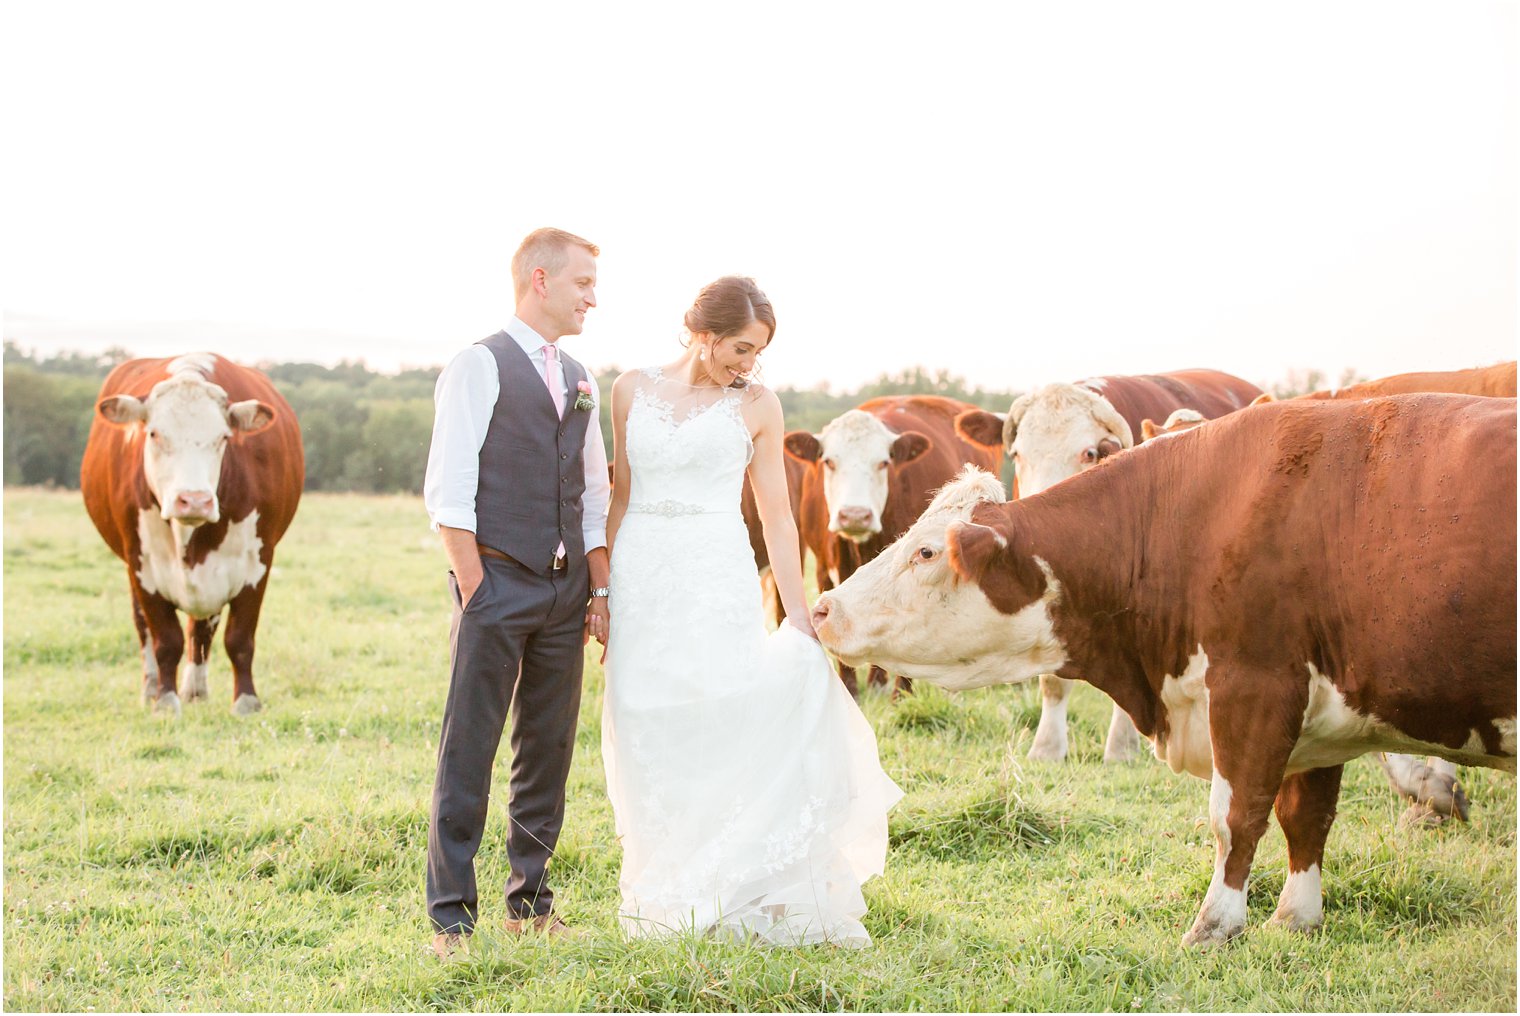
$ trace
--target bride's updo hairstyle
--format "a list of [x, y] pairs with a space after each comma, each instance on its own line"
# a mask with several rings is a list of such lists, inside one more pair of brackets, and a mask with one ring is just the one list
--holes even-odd
[[[708, 332], [717, 340], [735, 335], [756, 320], [768, 329], [767, 343], [773, 338], [777, 326], [772, 304], [751, 277], [725, 276], [710, 283], [702, 289], [683, 319], [689, 335]], [[747, 387], [749, 382], [740, 377], [731, 387]]]

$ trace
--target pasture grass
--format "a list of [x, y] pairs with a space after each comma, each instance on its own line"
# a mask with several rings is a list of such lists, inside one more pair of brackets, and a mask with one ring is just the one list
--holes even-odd
[[510, 938], [496, 930], [506, 872], [504, 800], [495, 801], [478, 868], [486, 910], [469, 958], [445, 965], [430, 958], [422, 901], [428, 806], [446, 678], [448, 603], [442, 552], [417, 498], [309, 494], [279, 553], [260, 627], [256, 677], [266, 711], [245, 720], [229, 715], [231, 678], [220, 643], [212, 656], [211, 702], [188, 706], [178, 722], [143, 712], [123, 568], [93, 532], [76, 493], [7, 489], [4, 501], [4, 1007], [9, 1010], [886, 1010], [1363, 1011], [1516, 1009], [1516, 786], [1510, 775], [1464, 770], [1473, 822], [1438, 832], [1396, 828], [1402, 807], [1370, 759], [1350, 763], [1326, 859], [1326, 930], [1310, 938], [1263, 927], [1285, 878], [1285, 846], [1274, 824], [1262, 841], [1249, 894], [1250, 930], [1228, 946], [1201, 954], [1179, 948], [1212, 874], [1206, 783], [1170, 774], [1159, 762], [1103, 766], [1108, 700], [1085, 686], [1072, 697], [1072, 758], [1059, 767], [1024, 760], [1038, 713], [1038, 688], [998, 688], [952, 696], [926, 686], [897, 707], [875, 692], [862, 696], [887, 768], [907, 794], [892, 816], [887, 875], [866, 885], [873, 949], [768, 950], [699, 939], [626, 942], [616, 928], [618, 853], [598, 755], [602, 671], [590, 654], [565, 833], [554, 868], [562, 911], [590, 937], [569, 944]]

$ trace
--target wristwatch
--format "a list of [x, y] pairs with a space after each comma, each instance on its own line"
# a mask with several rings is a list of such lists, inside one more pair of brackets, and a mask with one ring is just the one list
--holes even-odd
[[605, 598], [610, 596], [610, 587], [606, 586], [595, 587], [590, 590], [590, 596], [593, 598]]

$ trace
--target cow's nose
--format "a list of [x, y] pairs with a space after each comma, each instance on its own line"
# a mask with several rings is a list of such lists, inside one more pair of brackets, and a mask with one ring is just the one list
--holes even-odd
[[828, 619], [832, 605], [826, 596], [820, 598], [813, 607], [811, 613], [811, 618], [815, 631], [820, 629]]
[[857, 530], [870, 527], [874, 512], [869, 507], [847, 506], [839, 508], [837, 515], [839, 527], [846, 530]]
[[214, 496], [211, 492], [201, 491], [180, 492], [174, 499], [173, 512], [176, 517], [189, 518], [209, 518], [213, 510]]

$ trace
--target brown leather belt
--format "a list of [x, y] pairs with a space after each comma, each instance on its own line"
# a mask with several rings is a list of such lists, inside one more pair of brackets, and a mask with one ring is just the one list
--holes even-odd
[[[477, 550], [483, 556], [492, 557], [512, 562], [526, 568], [521, 562], [507, 554], [491, 547], [477, 543]], [[567, 564], [566, 557], [562, 555], [557, 555], [550, 567], [550, 571], [563, 571]], [[535, 569], [528, 568], [529, 572]]]

